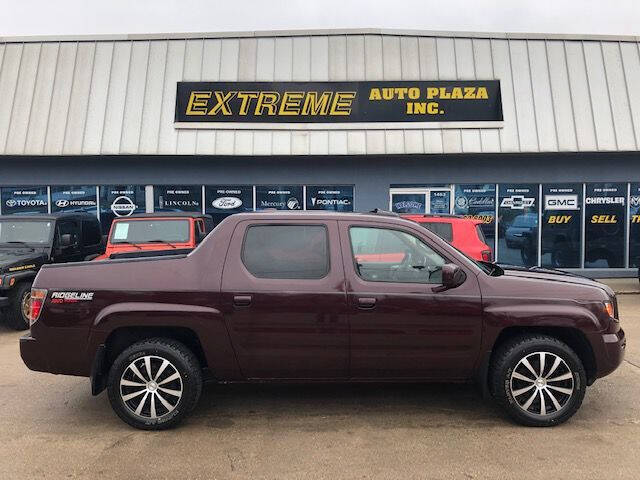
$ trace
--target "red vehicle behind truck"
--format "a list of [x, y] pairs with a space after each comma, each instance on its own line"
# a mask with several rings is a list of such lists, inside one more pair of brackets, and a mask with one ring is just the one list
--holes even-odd
[[487, 243], [482, 228], [484, 221], [456, 215], [416, 214], [401, 215], [408, 219], [416, 222], [435, 233], [472, 258], [476, 260], [489, 262], [493, 261], [493, 254], [492, 250]]
[[213, 228], [212, 216], [197, 213], [173, 212], [160, 212], [131, 215], [127, 217], [120, 217], [113, 220], [107, 239], [105, 252], [101, 255], [97, 256], [92, 260], [101, 260], [127, 257], [148, 256], [158, 255], [160, 250], [172, 254], [187, 253], [197, 246]]
[[[89, 377], [94, 395], [106, 388], [112, 407], [122, 420], [140, 429], [161, 429], [173, 426], [189, 414], [197, 404], [204, 380], [223, 382], [316, 382], [427, 381], [476, 382], [484, 394], [491, 395], [515, 420], [525, 425], [550, 426], [564, 422], [580, 408], [587, 386], [616, 369], [623, 359], [626, 341], [619, 319], [615, 293], [605, 285], [585, 278], [545, 269], [508, 269], [486, 262], [474, 261], [425, 228], [396, 215], [313, 212], [253, 212], [229, 216], [189, 255], [109, 260], [65, 265], [44, 265], [35, 280], [31, 296], [31, 331], [19, 341], [22, 358], [31, 370]], [[378, 257], [387, 237], [398, 247], [393, 258]]]

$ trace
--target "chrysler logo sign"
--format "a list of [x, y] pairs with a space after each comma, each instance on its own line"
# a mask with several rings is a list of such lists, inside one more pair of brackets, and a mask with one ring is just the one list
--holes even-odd
[[221, 197], [212, 201], [211, 205], [215, 208], [224, 210], [231, 209], [235, 209], [240, 207], [243, 203], [241, 199], [236, 197]]
[[130, 216], [134, 212], [137, 207], [134, 203], [129, 197], [125, 196], [120, 196], [115, 198], [110, 207], [112, 211], [117, 217]]

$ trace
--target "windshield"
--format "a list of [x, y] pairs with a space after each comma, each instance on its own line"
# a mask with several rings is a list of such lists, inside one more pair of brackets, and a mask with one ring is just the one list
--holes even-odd
[[149, 220], [116, 221], [112, 230], [110, 241], [113, 244], [125, 243], [174, 242], [181, 243], [188, 242], [190, 237], [190, 225], [188, 220], [158, 220], [151, 219]]
[[4, 220], [0, 222], [0, 243], [17, 243], [40, 244], [50, 244], [52, 222], [48, 221], [18, 221]]

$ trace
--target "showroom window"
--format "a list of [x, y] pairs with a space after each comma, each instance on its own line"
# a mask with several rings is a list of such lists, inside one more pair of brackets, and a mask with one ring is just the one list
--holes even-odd
[[354, 210], [354, 187], [341, 185], [326, 186], [308, 185], [305, 187], [306, 193], [306, 210], [326, 210], [342, 212], [350, 212]]
[[499, 188], [498, 227], [498, 261], [505, 264], [528, 266], [538, 265], [538, 230], [539, 184], [500, 184]]
[[250, 273], [258, 278], [281, 279], [319, 279], [325, 277], [329, 270], [328, 232], [325, 226], [321, 225], [253, 225], [246, 230], [242, 253], [242, 259], [245, 266]]
[[50, 186], [51, 198], [51, 210], [53, 213], [60, 212], [78, 212], [89, 213], [95, 216], [97, 212], [97, 186]]
[[630, 186], [629, 209], [629, 264], [630, 267], [640, 267], [640, 183], [631, 183]]
[[301, 210], [304, 208], [303, 187], [300, 185], [261, 185], [256, 187], [256, 210], [272, 209], [281, 210]]
[[44, 214], [48, 213], [49, 204], [48, 195], [48, 187], [44, 186], [17, 186], [15, 187], [3, 187], [0, 189], [1, 205], [1, 212], [3, 215], [16, 214]]
[[113, 218], [120, 217], [127, 217], [139, 213], [144, 213], [146, 209], [145, 185], [103, 185], [99, 187], [100, 220], [104, 234], [108, 234]]
[[455, 186], [455, 193], [454, 212], [459, 215], [483, 221], [481, 227], [487, 244], [495, 253], [495, 235], [496, 221], [495, 204], [496, 184], [461, 184]]
[[202, 212], [202, 185], [159, 185], [154, 187], [154, 211], [175, 212]]
[[252, 211], [254, 210], [253, 195], [253, 186], [249, 185], [236, 185], [232, 186], [226, 185], [207, 185], [205, 188], [205, 212], [213, 217], [214, 225], [216, 225], [231, 214]]
[[627, 183], [594, 183], [586, 185], [585, 208], [585, 268], [619, 268], [625, 266], [626, 220]]
[[546, 267], [561, 268], [577, 268], [581, 266], [582, 239], [582, 203], [583, 191], [582, 184], [552, 184], [543, 186], [543, 204], [541, 251], [541, 264]]

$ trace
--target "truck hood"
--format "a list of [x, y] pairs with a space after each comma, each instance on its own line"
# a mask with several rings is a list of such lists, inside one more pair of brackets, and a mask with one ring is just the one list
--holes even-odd
[[510, 277], [516, 277], [553, 282], [557, 282], [588, 286], [602, 289], [611, 297], [615, 296], [614, 292], [607, 285], [592, 279], [582, 276], [558, 270], [539, 267], [530, 267], [530, 268], [511, 265], [499, 265], [504, 271], [504, 275]]
[[46, 259], [45, 253], [41, 250], [33, 250], [29, 248], [17, 248], [15, 249], [0, 249], [0, 272], [5, 273], [17, 272], [24, 270], [34, 269], [42, 265]]

